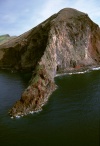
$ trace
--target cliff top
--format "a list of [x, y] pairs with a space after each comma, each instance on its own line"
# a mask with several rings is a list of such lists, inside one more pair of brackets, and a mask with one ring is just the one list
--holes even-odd
[[[28, 38], [28, 37], [31, 33], [32, 32], [37, 29], [42, 25], [42, 27], [44, 27], [46, 23], [51, 22], [52, 21], [56, 23], [60, 21], [70, 21], [70, 19], [74, 17], [75, 18], [79, 17], [80, 16], [85, 16], [88, 14], [79, 11], [75, 9], [71, 8], [65, 8], [61, 10], [58, 12], [59, 13], [53, 15], [44, 21], [40, 24], [38, 25], [34, 28], [28, 31], [17, 37], [15, 37], [15, 38], [1, 44], [0, 47], [1, 48], [7, 48], [12, 46], [12, 47], [16, 45], [16, 44], [21, 42]], [[8, 35], [7, 36], [8, 38]]]
[[65, 8], [63, 9], [58, 12], [58, 16], [56, 17], [60, 18], [63, 17], [65, 19], [69, 19], [73, 17], [75, 18], [82, 15], [86, 15], [88, 14], [84, 13], [72, 8]]

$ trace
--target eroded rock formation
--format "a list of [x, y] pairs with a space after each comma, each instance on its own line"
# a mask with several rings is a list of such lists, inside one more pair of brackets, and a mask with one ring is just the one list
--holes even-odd
[[25, 115], [33, 111], [40, 110], [42, 106], [53, 91], [55, 90], [56, 86], [54, 82], [54, 78], [57, 73], [61, 73], [66, 72], [69, 70], [79, 69], [83, 67], [95, 65], [100, 65], [100, 30], [99, 26], [90, 19], [87, 14], [81, 12], [74, 9], [69, 8], [65, 8], [45, 21], [29, 31], [18, 37], [0, 46], [0, 60], [0, 68], [8, 68], [20, 70], [25, 70], [34, 71], [29, 85], [27, 89], [23, 93], [20, 100], [16, 102], [14, 106], [10, 109], [10, 115], [14, 117], [17, 116]]

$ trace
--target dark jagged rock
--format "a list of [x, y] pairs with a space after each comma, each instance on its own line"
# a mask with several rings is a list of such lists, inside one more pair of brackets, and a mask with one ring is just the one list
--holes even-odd
[[58, 13], [52, 16], [48, 19], [34, 28], [20, 36], [0, 46], [0, 68], [4, 68], [2, 67], [20, 70], [28, 69], [34, 71], [29, 85], [27, 89], [23, 93], [20, 100], [16, 102], [14, 106], [10, 109], [10, 115], [14, 117], [17, 116], [25, 115], [33, 111], [40, 110], [43, 105], [47, 100], [51, 93], [55, 90], [56, 86], [54, 82], [54, 78], [57, 73], [63, 73], [69, 70], [73, 70], [82, 68], [95, 65], [100, 65], [100, 30], [99, 26], [90, 19], [87, 14], [81, 12], [74, 9], [69, 8], [65, 8]]

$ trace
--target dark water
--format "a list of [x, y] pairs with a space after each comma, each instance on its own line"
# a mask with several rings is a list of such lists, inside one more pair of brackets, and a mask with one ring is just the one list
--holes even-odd
[[20, 98], [20, 95], [27, 85], [26, 76], [22, 77], [23, 76], [16, 73], [11, 73], [7, 72], [7, 73], [0, 71], [0, 146], [100, 146], [100, 139], [99, 141], [100, 133], [100, 77], [100, 71], [91, 71], [93, 72], [77, 75], [69, 75], [58, 77], [55, 79], [57, 86], [58, 84], [58, 89], [53, 93], [49, 99], [48, 103], [44, 106], [42, 112], [36, 114], [30, 115], [17, 119], [11, 119], [8, 114], [8, 111], [15, 101]]

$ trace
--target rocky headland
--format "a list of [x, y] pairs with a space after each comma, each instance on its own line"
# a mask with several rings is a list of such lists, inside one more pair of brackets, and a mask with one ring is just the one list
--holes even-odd
[[78, 70], [86, 68], [92, 66], [96, 66], [100, 65], [100, 30], [99, 26], [92, 21], [88, 16], [88, 15], [84, 13], [71, 8], [65, 8], [60, 11], [49, 18], [45, 21], [29, 31], [11, 40], [0, 45], [0, 68], [7, 68], [20, 71], [26, 71], [32, 72], [32, 77], [27, 88], [23, 93], [19, 101], [16, 102], [9, 112], [11, 116], [15, 117], [24, 115], [41, 110], [41, 108], [46, 102], [51, 93], [57, 88], [54, 81], [54, 77], [59, 73], [65, 73], [69, 71]]

